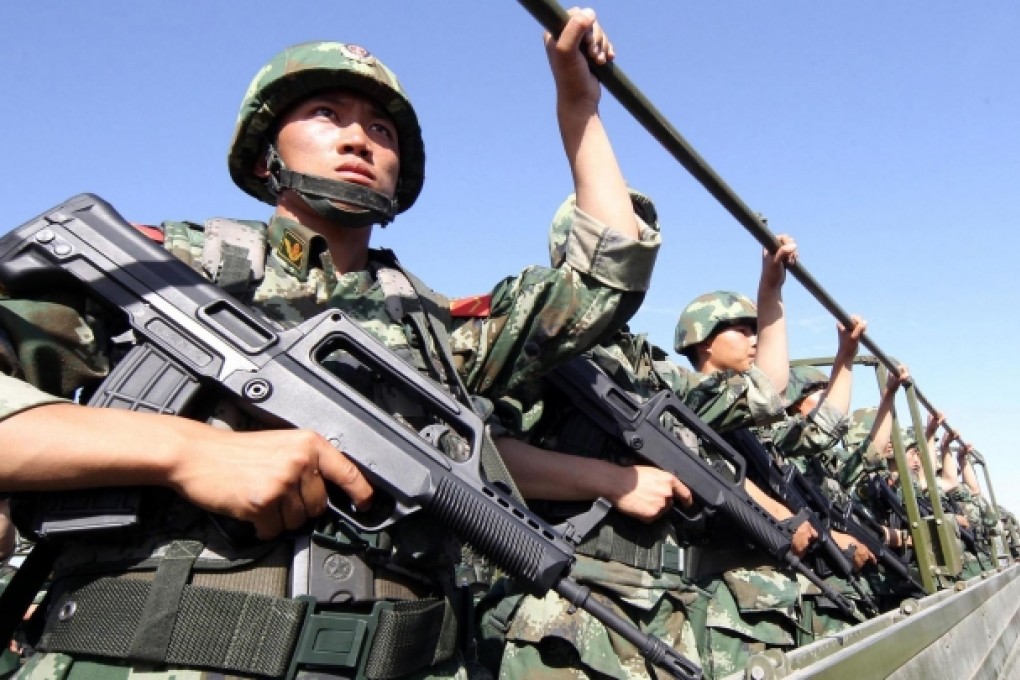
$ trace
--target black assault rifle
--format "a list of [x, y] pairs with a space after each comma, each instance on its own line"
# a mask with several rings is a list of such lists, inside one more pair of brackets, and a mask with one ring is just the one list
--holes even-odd
[[835, 514], [829, 501], [813, 483], [809, 480], [791, 463], [779, 464], [774, 461], [765, 447], [748, 428], [740, 428], [722, 436], [732, 443], [754, 469], [765, 485], [795, 513], [803, 513], [819, 535], [810, 548], [824, 564], [816, 567], [816, 572], [824, 575], [823, 565], [849, 583], [873, 615], [879, 613], [879, 607], [855, 574], [851, 559], [834, 541], [831, 534]]
[[[591, 421], [612, 437], [623, 443], [636, 458], [672, 473], [688, 487], [696, 500], [706, 511], [719, 513], [731, 521], [750, 543], [765, 551], [774, 561], [802, 574], [846, 614], [860, 621], [865, 619], [853, 602], [827, 584], [791, 551], [792, 534], [788, 526], [778, 520], [748, 495], [743, 486], [745, 463], [741, 455], [669, 390], [662, 390], [643, 402], [636, 399], [620, 387], [595, 364], [589, 358], [579, 357], [559, 367], [547, 376], [547, 380], [590, 417]], [[698, 438], [723, 455], [735, 470], [733, 480], [688, 447], [665, 425], [663, 419], [668, 416], [687, 426]]]
[[[116, 366], [90, 404], [203, 419], [208, 404], [228, 399], [265, 427], [294, 427], [317, 431], [358, 465], [376, 491], [374, 510], [359, 514], [336, 488], [330, 491], [330, 509], [364, 531], [377, 531], [414, 512], [427, 511], [538, 596], [551, 589], [635, 645], [647, 660], [679, 678], [701, 678], [700, 668], [659, 639], [641, 632], [635, 625], [590, 596], [590, 592], [568, 576], [574, 557], [574, 543], [523, 506], [505, 489], [484, 479], [480, 469], [484, 424], [474, 412], [394, 354], [338, 310], [329, 310], [286, 331], [239, 303], [137, 231], [100, 198], [84, 193], [27, 223], [0, 240], [0, 281], [13, 293], [40, 287], [74, 287], [118, 311], [138, 342]], [[471, 445], [468, 459], [453, 461], [426, 438], [375, 405], [325, 366], [339, 355], [348, 356], [406, 394]]]
[[[909, 560], [897, 554], [886, 545], [884, 539], [886, 527], [877, 520], [866, 507], [852, 498], [848, 497], [841, 501], [831, 501], [833, 525], [836, 529], [848, 534], [861, 543], [875, 555], [879, 565], [912, 587], [918, 595], [926, 594], [923, 586], [909, 569]], [[822, 465], [816, 458], [812, 462], [818, 470]]]
[[[869, 490], [883, 505], [887, 511], [896, 516], [904, 526], [909, 526], [908, 513], [903, 503], [896, 493], [883, 478], [874, 474], [869, 482]], [[957, 529], [966, 550], [980, 559], [981, 554], [991, 559], [991, 553], [978, 542], [977, 534], [973, 529], [963, 526], [956, 522]], [[923, 516], [934, 516], [934, 510], [930, 499], [917, 493], [916, 498], [919, 513]], [[941, 501], [943, 512], [954, 515], [958, 514], [958, 510], [950, 499], [944, 498]]]

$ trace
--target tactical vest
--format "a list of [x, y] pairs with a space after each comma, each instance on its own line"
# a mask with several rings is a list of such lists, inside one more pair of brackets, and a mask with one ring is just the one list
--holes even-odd
[[[682, 553], [678, 548], [673, 521], [666, 516], [647, 524], [613, 509], [576, 550], [580, 554], [623, 564], [657, 574], [683, 572]], [[531, 441], [539, 447], [567, 454], [608, 461], [620, 466], [630, 466], [636, 462], [624, 444], [610, 437], [586, 414], [557, 392], [550, 382], [544, 381], [543, 386], [543, 413], [531, 436]], [[643, 335], [636, 336], [620, 334], [613, 340], [622, 340], [625, 345], [620, 347], [634, 368], [626, 366], [604, 350], [597, 348], [588, 354], [612, 377], [636, 397], [641, 398], [668, 387], [655, 370], [651, 347]], [[530, 508], [552, 524], [559, 524], [579, 515], [592, 507], [590, 502], [577, 502], [533, 500], [527, 502]]]
[[[205, 668], [229, 674], [277, 677], [292, 676], [298, 667], [327, 669], [333, 677], [394, 678], [453, 658], [464, 639], [465, 600], [455, 588], [453, 566], [460, 560], [460, 547], [437, 522], [417, 515], [405, 518], [384, 532], [362, 533], [339, 518], [321, 517], [310, 534], [237, 547], [225, 539], [222, 523], [166, 489], [114, 490], [114, 505], [124, 493], [142, 498], [135, 523], [118, 534], [82, 530], [60, 540], [47, 621], [38, 645], [39, 650], [112, 658], [138, 663]], [[403, 357], [478, 412], [485, 404], [469, 397], [454, 367], [446, 333], [449, 317], [446, 302], [405, 271], [389, 251], [372, 251], [373, 271], [384, 292], [389, 316], [404, 328], [419, 356]], [[266, 224], [218, 219], [199, 225], [176, 222], [164, 223], [164, 235], [169, 251], [244, 302], [250, 302], [265, 272]], [[337, 358], [337, 370], [354, 372], [350, 384], [418, 430], [425, 415], [419, 405], [358, 373], [358, 367]], [[19, 501], [18, 523], [33, 531], [81, 495], [48, 494]], [[487, 435], [482, 464], [487, 478], [517, 492]], [[444, 438], [443, 424], [429, 423], [436, 445], [454, 457], [463, 452], [455, 437]], [[213, 419], [229, 427], [245, 426], [237, 413], [216, 409]], [[92, 494], [90, 502], [109, 502], [110, 495]]]

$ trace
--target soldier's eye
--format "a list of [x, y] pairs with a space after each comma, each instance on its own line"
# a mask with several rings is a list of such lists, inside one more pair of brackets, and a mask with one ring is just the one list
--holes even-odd
[[396, 133], [392, 126], [381, 122], [371, 124], [370, 129], [392, 141], [396, 139]]

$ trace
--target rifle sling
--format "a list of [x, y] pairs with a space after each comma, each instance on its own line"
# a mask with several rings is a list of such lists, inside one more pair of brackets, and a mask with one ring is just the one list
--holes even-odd
[[0, 643], [5, 649], [7, 644], [14, 636], [16, 630], [28, 608], [45, 583], [51, 572], [57, 555], [54, 549], [46, 541], [39, 541], [34, 546], [6, 587], [0, 594]]
[[[415, 298], [408, 308], [422, 310], [408, 315], [419, 334], [424, 335], [427, 329], [436, 343], [437, 353], [444, 369], [440, 371], [438, 366], [433, 365], [433, 370], [441, 375], [445, 373], [447, 384], [453, 387], [458, 400], [486, 421], [486, 416], [471, 397], [454, 364], [449, 339], [444, 321], [449, 319], [448, 306], [443, 305], [429, 288], [412, 274], [404, 269], [391, 251], [378, 251], [387, 260], [389, 265], [401, 273], [411, 285]], [[486, 479], [493, 483], [499, 483], [522, 503], [523, 499], [486, 429], [481, 446], [481, 467]], [[423, 347], [424, 353], [430, 356], [427, 347]]]

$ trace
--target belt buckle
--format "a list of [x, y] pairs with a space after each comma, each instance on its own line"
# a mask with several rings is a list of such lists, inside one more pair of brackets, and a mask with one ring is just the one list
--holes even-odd
[[305, 618], [287, 671], [286, 680], [294, 680], [301, 667], [326, 667], [356, 669], [356, 679], [364, 678], [364, 671], [381, 613], [394, 607], [392, 602], [376, 601], [369, 613], [321, 611], [317, 613], [315, 599], [309, 595], [297, 598], [306, 602]]
[[679, 574], [684, 574], [684, 548], [679, 546], [667, 543], [662, 544], [660, 563], [660, 572]]

